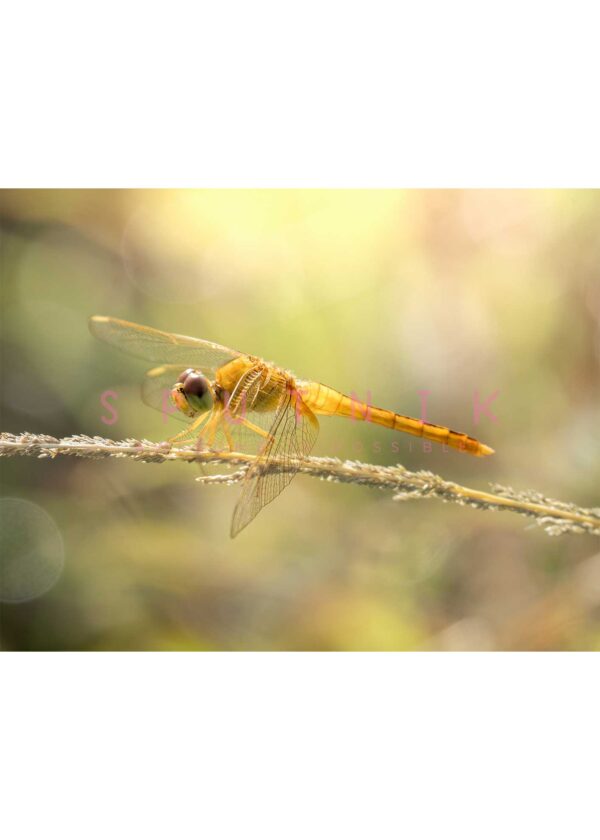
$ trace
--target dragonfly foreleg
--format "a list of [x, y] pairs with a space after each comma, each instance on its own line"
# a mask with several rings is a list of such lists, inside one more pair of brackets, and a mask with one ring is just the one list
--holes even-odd
[[199, 430], [204, 422], [210, 417], [210, 413], [206, 413], [197, 418], [191, 425], [181, 432], [167, 440], [171, 443], [182, 443], [197, 437], [197, 430]]

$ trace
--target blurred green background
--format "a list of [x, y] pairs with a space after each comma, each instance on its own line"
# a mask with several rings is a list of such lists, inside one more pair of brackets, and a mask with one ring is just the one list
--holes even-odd
[[[181, 428], [140, 403], [139, 382], [146, 365], [93, 340], [86, 327], [89, 314], [107, 314], [223, 343], [372, 401], [377, 405], [420, 416], [421, 390], [428, 391], [428, 420], [470, 433], [497, 449], [494, 458], [474, 459], [367, 425], [324, 418], [314, 453], [431, 470], [449, 479], [485, 489], [492, 480], [588, 506], [600, 504], [600, 191], [355, 191], [351, 190], [193, 191], [48, 190], [1, 193], [2, 431], [163, 439]], [[299, 478], [234, 541], [228, 538], [229, 522], [240, 487], [200, 486], [190, 465], [56, 459], [13, 458], [0, 460], [6, 552], [1, 623], [3, 649], [282, 650], [600, 649], [600, 545], [595, 537], [574, 535], [552, 538], [516, 515], [471, 510], [429, 501], [393, 502], [390, 494]], [[498, 390], [491, 418], [473, 422], [473, 392], [483, 398]], [[116, 391], [117, 423], [99, 401], [106, 390]]]

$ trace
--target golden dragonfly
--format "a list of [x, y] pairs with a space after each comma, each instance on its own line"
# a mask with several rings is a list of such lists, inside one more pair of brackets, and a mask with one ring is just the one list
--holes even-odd
[[[91, 316], [89, 323], [94, 336], [130, 354], [159, 364], [147, 372], [142, 388], [142, 397], [145, 403], [164, 412], [166, 393], [187, 425], [185, 430], [169, 440], [188, 443], [194, 441], [198, 447], [212, 450], [253, 454], [255, 458], [244, 479], [242, 493], [232, 516], [231, 537], [235, 536], [252, 521], [262, 508], [282, 492], [300, 468], [302, 458], [310, 454], [319, 430], [318, 415], [343, 417], [369, 421], [395, 431], [407, 433], [478, 456], [491, 455], [494, 450], [466, 434], [367, 404], [320, 383], [298, 379], [292, 373], [252, 355], [242, 353], [209, 341], [170, 333], [107, 316]], [[276, 462], [281, 468], [269, 471], [269, 465]]]

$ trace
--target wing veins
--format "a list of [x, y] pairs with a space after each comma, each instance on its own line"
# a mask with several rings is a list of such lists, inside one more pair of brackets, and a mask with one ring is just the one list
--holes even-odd
[[[288, 456], [298, 459], [310, 452], [318, 432], [318, 421], [308, 407], [302, 403], [299, 407], [289, 391], [278, 409], [270, 431], [271, 438], [262, 449], [246, 476], [241, 496], [234, 511], [231, 528], [231, 537], [236, 536], [243, 528], [247, 526], [263, 507], [273, 501], [291, 481], [300, 469], [299, 464], [294, 466], [291, 461], [284, 465], [285, 469], [269, 472], [269, 462], [279, 455], [285, 460]], [[296, 400], [302, 399], [296, 394]]]

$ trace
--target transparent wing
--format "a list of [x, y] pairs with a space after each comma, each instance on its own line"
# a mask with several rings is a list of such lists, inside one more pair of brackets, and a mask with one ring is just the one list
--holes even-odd
[[188, 366], [200, 369], [205, 376], [213, 377], [218, 368], [243, 354], [215, 343], [195, 338], [173, 334], [122, 320], [105, 316], [92, 316], [89, 320], [90, 330], [95, 337], [131, 355], [157, 363], [180, 364], [182, 368]]
[[[234, 510], [231, 527], [231, 536], [234, 537], [255, 518], [261, 509], [279, 495], [291, 481], [299, 469], [299, 465], [293, 461], [309, 454], [315, 442], [319, 428], [318, 421], [312, 412], [303, 402], [299, 396], [286, 393], [273, 419], [269, 432], [269, 436], [255, 462], [246, 475], [241, 496]], [[284, 471], [269, 471], [275, 461], [281, 461], [286, 468]]]

